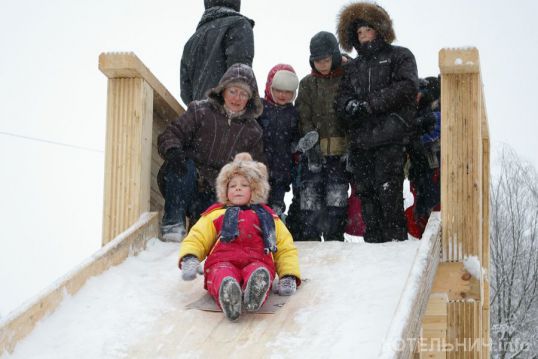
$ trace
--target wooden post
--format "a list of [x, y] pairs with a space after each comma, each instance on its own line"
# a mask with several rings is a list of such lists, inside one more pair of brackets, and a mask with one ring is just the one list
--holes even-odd
[[[155, 178], [161, 162], [155, 145], [156, 137], [169, 121], [176, 117], [184, 111], [179, 104], [139, 59], [132, 53], [102, 53], [99, 58], [99, 68], [108, 78], [107, 128], [105, 162], [104, 212], [103, 221], [103, 245], [136, 222], [142, 214], [151, 210], [158, 211], [163, 207]], [[159, 133], [154, 133], [156, 128]]]
[[[446, 358], [489, 358], [489, 281], [487, 277], [489, 269], [489, 139], [487, 119], [483, 95], [478, 51], [475, 47], [468, 49], [442, 49], [439, 54], [439, 64], [441, 72], [441, 199], [442, 237], [442, 262], [438, 268], [432, 291], [433, 295], [447, 294], [448, 298], [446, 305]], [[478, 278], [471, 277], [470, 273], [465, 270], [463, 262], [470, 257], [476, 257], [480, 265]], [[423, 330], [428, 322], [423, 322]]]

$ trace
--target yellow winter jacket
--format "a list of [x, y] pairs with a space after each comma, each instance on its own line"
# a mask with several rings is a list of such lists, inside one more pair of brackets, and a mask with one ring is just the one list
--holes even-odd
[[[189, 233], [182, 242], [179, 254], [179, 263], [185, 255], [194, 255], [201, 261], [205, 259], [210, 254], [220, 238], [220, 230], [216, 227], [215, 222], [219, 217], [224, 216], [226, 209], [224, 206], [214, 206], [207, 210], [190, 230]], [[299, 267], [297, 247], [296, 249], [291, 235], [289, 231], [280, 219], [276, 215], [272, 215], [275, 221], [275, 228], [277, 251], [271, 255], [275, 265], [276, 271], [280, 278], [287, 275], [292, 275], [296, 277], [298, 285], [301, 279]]]

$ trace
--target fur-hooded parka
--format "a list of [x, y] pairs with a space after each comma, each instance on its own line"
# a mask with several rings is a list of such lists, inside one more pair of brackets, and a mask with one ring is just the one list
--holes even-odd
[[356, 31], [359, 24], [366, 24], [377, 31], [378, 36], [382, 37], [386, 43], [391, 44], [396, 38], [391, 19], [388, 13], [380, 6], [372, 2], [356, 2], [343, 7], [338, 17], [337, 33], [340, 46], [345, 50], [349, 52], [359, 48], [359, 44]]
[[251, 198], [249, 204], [265, 204], [268, 198], [270, 187], [268, 180], [268, 175], [266, 166], [260, 162], [254, 161], [249, 153], [244, 152], [237, 154], [232, 162], [225, 165], [221, 170], [216, 180], [216, 190], [217, 200], [221, 203], [228, 204], [227, 192], [228, 190], [228, 185], [233, 176], [238, 175], [244, 176], [250, 184], [251, 192]]
[[252, 95], [248, 101], [245, 108], [245, 113], [238, 118], [257, 118], [263, 113], [263, 105], [259, 96], [257, 82], [253, 71], [251, 67], [244, 64], [238, 63], [233, 65], [225, 72], [220, 81], [219, 84], [208, 92], [208, 100], [216, 107], [222, 109], [224, 104], [223, 91], [231, 84], [239, 82], [245, 84], [250, 88]]

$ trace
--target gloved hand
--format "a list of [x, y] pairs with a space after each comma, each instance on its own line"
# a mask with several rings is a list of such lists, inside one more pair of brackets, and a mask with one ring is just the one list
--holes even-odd
[[178, 148], [173, 148], [165, 153], [165, 159], [167, 163], [168, 170], [178, 173], [186, 173], [186, 164], [184, 155], [183, 151]]
[[351, 99], [346, 105], [345, 110], [347, 114], [355, 118], [364, 116], [372, 113], [369, 105], [368, 102], [364, 101], [360, 101], [356, 99]]
[[290, 276], [284, 276], [279, 280], [278, 287], [278, 294], [281, 296], [288, 296], [293, 295], [296, 291], [297, 287], [296, 280], [295, 276], [288, 275]]
[[197, 257], [196, 257], [192, 255], [188, 255], [184, 257], [183, 258], [181, 262], [182, 278], [182, 279], [186, 281], [190, 281], [195, 279], [197, 274], [197, 270], [199, 266], [200, 262]]

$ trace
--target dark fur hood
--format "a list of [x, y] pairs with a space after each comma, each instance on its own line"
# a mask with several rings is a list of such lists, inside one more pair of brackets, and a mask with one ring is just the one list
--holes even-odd
[[358, 47], [358, 41], [356, 31], [356, 25], [359, 20], [366, 22], [377, 31], [378, 35], [382, 37], [386, 43], [391, 44], [396, 38], [393, 28], [392, 21], [388, 13], [380, 6], [372, 2], [356, 2], [343, 7], [338, 17], [337, 33], [340, 44], [343, 49], [349, 52]]

